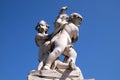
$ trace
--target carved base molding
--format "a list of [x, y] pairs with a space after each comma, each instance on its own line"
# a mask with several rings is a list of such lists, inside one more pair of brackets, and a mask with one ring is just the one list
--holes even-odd
[[36, 71], [38, 70], [34, 71], [31, 71], [28, 75], [27, 80], [84, 80], [81, 72], [77, 70], [65, 70], [62, 69], [58, 70], [44, 70]]

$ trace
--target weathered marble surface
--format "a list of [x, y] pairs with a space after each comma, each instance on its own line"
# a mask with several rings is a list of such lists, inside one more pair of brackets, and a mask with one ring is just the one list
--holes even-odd
[[[39, 61], [38, 69], [30, 72], [27, 77], [27, 80], [85, 80], [79, 67], [76, 66], [76, 63], [77, 53], [74, 48], [72, 44], [78, 40], [79, 32], [79, 27], [82, 22], [82, 16], [78, 13], [73, 13], [69, 15], [64, 12], [67, 10], [67, 7], [62, 7], [57, 18], [54, 23], [54, 30], [51, 34], [47, 34], [49, 27], [48, 23], [43, 20], [39, 21], [36, 27], [36, 31], [38, 32], [35, 37], [35, 42], [39, 49], [39, 53], [38, 58], [40, 62]], [[64, 57], [64, 59], [62, 60], [59, 59], [60, 55], [63, 55]]]
[[27, 80], [83, 80], [83, 76], [82, 76], [81, 72], [80, 72], [77, 70], [67, 70], [62, 69], [58, 70], [57, 71], [55, 70], [42, 70], [38, 71], [38, 70], [30, 72], [28, 76]]

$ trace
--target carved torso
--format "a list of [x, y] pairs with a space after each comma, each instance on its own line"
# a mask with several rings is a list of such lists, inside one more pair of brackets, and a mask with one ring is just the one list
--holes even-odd
[[66, 31], [70, 38], [70, 39], [72, 43], [73, 38], [75, 41], [78, 37], [79, 30], [77, 26], [72, 23], [67, 24], [64, 28], [65, 32]]
[[46, 38], [48, 34], [44, 34], [38, 33], [35, 38], [36, 44], [39, 46], [43, 45], [46, 41]]

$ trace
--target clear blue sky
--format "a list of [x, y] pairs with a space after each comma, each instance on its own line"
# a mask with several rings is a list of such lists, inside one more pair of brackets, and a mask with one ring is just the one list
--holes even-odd
[[72, 12], [76, 12], [80, 13], [83, 17], [84, 19], [82, 24], [80, 28], [80, 34], [79, 39], [74, 45], [75, 48], [78, 54], [77, 59], [76, 65], [80, 67], [82, 71], [85, 78], [94, 78], [97, 80], [120, 80], [120, 0], [0, 0], [0, 80], [26, 80], [27, 75], [30, 70], [35, 69], [37, 68], [38, 62], [37, 57], [38, 53], [38, 49], [36, 45], [35, 46], [34, 38], [37, 32], [34, 29], [38, 21], [43, 19], [43, 20], [47, 21], [50, 25], [49, 33], [53, 32], [53, 23], [59, 11], [62, 6], [68, 6], [68, 9], [67, 14], [71, 14]]

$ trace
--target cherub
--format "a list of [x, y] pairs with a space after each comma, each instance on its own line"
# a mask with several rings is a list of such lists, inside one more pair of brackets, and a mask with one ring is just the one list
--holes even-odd
[[[78, 69], [79, 71], [79, 68], [75, 65], [77, 54], [73, 47], [73, 45], [67, 45], [67, 46], [63, 52], [62, 54], [66, 57], [65, 58], [63, 62], [59, 60], [59, 59], [54, 62], [54, 70], [57, 66], [58, 70], [59, 68], [62, 69], [60, 68], [65, 69], [69, 69], [67, 68], [72, 69]], [[69, 18], [69, 22], [72, 22], [78, 26], [81, 24], [82, 18], [82, 16], [77, 13], [72, 13], [74, 14], [71, 14]], [[79, 19], [78, 21], [74, 18], [79, 18], [80, 17], [81, 18], [79, 23]]]
[[49, 53], [50, 47], [50, 43], [49, 38], [47, 32], [49, 28], [49, 25], [43, 20], [42, 20], [37, 24], [36, 29], [37, 33], [38, 32], [36, 36], [35, 35], [35, 40], [36, 44], [39, 48], [39, 52], [38, 57], [40, 62], [38, 68], [38, 70], [41, 70]]
[[[77, 13], [72, 13], [74, 14], [71, 14], [68, 22], [66, 23], [64, 24], [64, 22], [62, 23], [61, 21], [61, 23], [65, 25], [60, 26], [62, 27], [62, 28], [58, 30], [57, 34], [54, 34], [56, 35], [52, 38], [51, 43], [54, 43], [54, 48], [52, 52], [50, 53], [46, 62], [46, 64], [43, 69], [50, 69], [51, 67], [51, 66], [56, 59], [63, 53], [64, 53], [64, 51], [68, 45], [72, 45], [70, 44], [76, 41], [77, 41], [79, 32], [79, 29], [78, 28], [82, 21], [82, 16], [81, 15]], [[72, 59], [71, 57], [72, 62], [76, 63], [75, 62], [75, 59], [74, 58]], [[72, 55], [74, 56], [73, 53]]]

